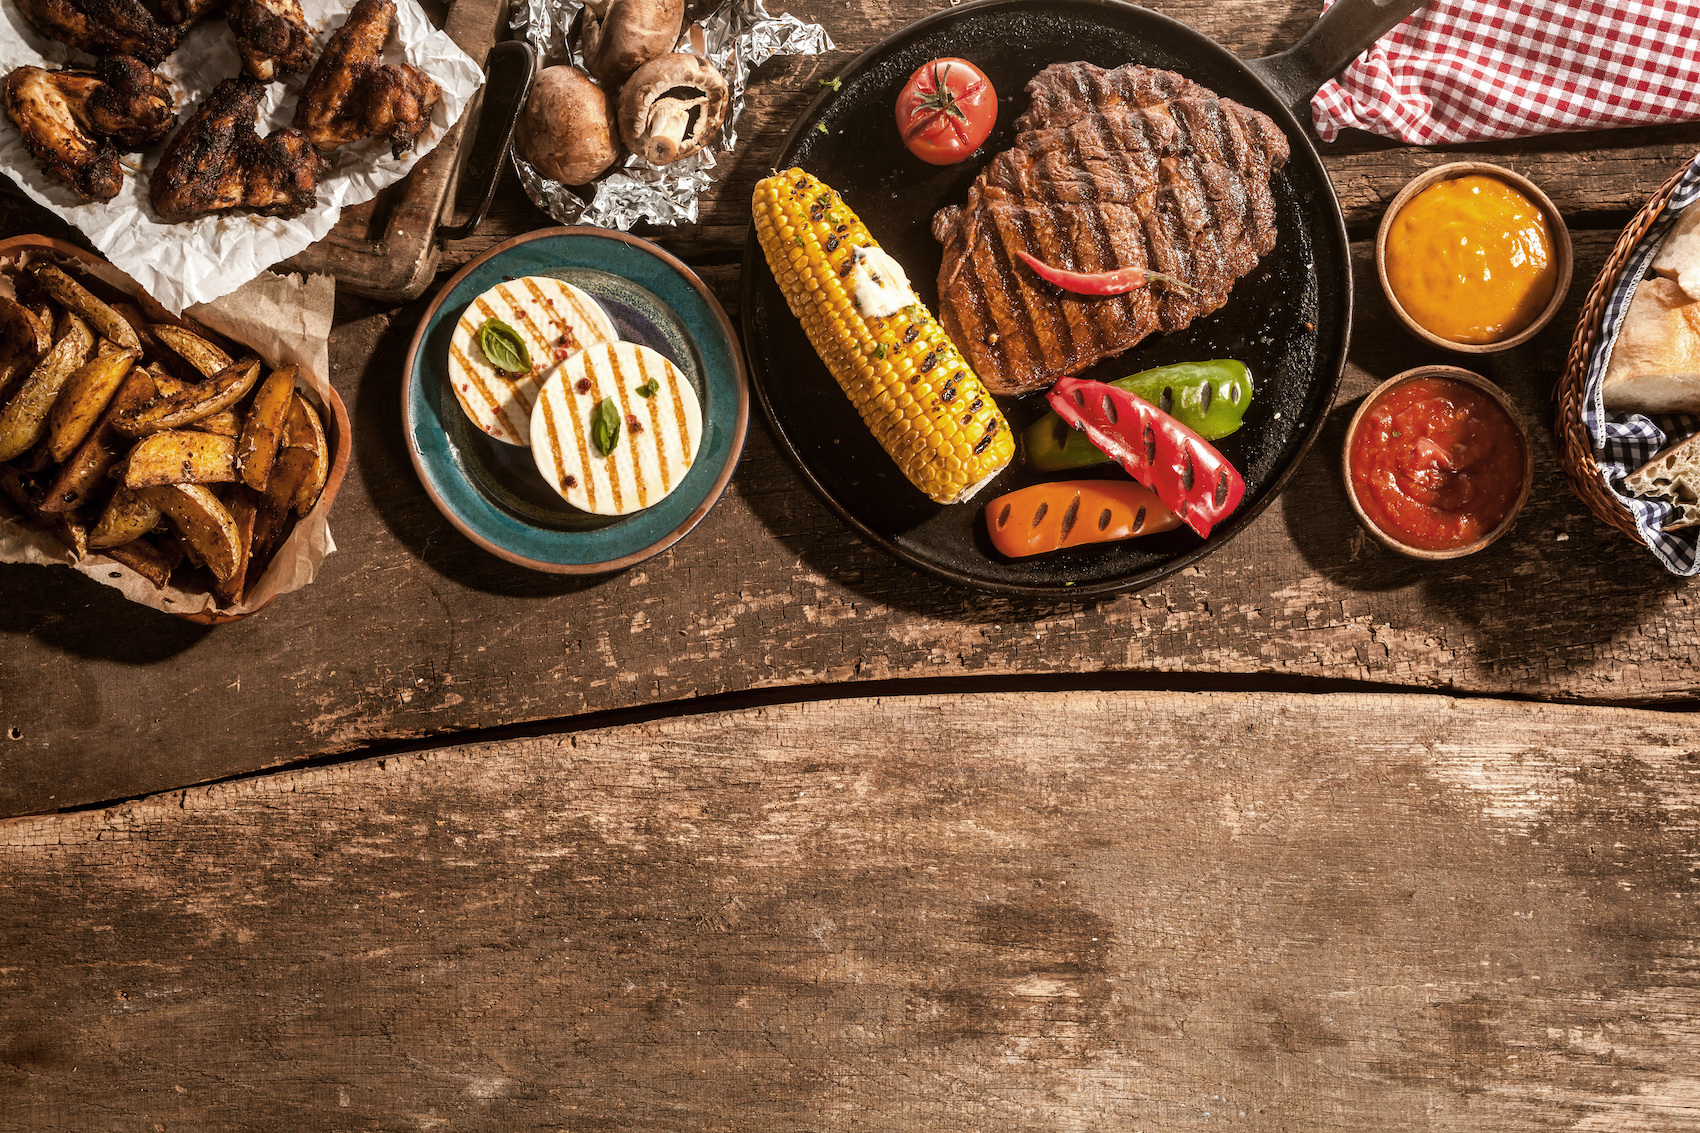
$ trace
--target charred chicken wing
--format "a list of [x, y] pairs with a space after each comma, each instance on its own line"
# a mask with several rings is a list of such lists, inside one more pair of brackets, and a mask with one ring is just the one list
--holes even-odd
[[112, 56], [101, 60], [94, 71], [68, 70], [54, 72], [32, 66], [18, 67], [5, 80], [5, 107], [33, 155], [87, 199], [110, 200], [118, 194], [122, 181], [119, 153], [151, 145], [164, 137], [174, 121], [172, 94], [165, 82], [140, 61], [127, 56]]
[[304, 71], [311, 64], [314, 41], [299, 0], [229, 0], [225, 12], [227, 21], [235, 35], [246, 71], [257, 79], [268, 82], [281, 74]]
[[215, 212], [241, 208], [287, 218], [298, 217], [317, 202], [317, 180], [329, 166], [300, 131], [285, 126], [263, 139], [256, 134], [255, 122], [264, 85], [250, 77], [222, 80], [168, 144], [150, 180], [150, 196], [156, 212], [167, 222], [182, 222]]
[[301, 92], [294, 123], [322, 152], [369, 137], [387, 137], [396, 158], [410, 150], [429, 122], [431, 111], [442, 93], [436, 83], [417, 68], [404, 64], [382, 64], [379, 55], [395, 20], [395, 0], [357, 0], [345, 24], [333, 33]]
[[20, 12], [44, 35], [97, 56], [120, 54], [132, 56], [151, 66], [159, 64], [176, 48], [188, 26], [187, 22], [163, 22], [138, 0], [16, 0]]

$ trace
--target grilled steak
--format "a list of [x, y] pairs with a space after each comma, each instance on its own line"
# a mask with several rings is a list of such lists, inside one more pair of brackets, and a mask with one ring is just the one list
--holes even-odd
[[[939, 281], [941, 322], [990, 390], [999, 394], [1024, 394], [1127, 350], [1155, 331], [1175, 331], [1223, 306], [1234, 282], [1275, 245], [1274, 206], [1268, 179], [1290, 156], [1286, 138], [1272, 120], [1172, 72], [1129, 65], [1112, 70], [1076, 62], [1049, 66], [1028, 83], [1029, 109], [1017, 120], [1015, 145], [994, 157], [971, 186], [966, 206], [943, 209], [934, 217], [933, 234], [945, 246]], [[1069, 294], [1039, 280], [1014, 254], [1020, 249], [1056, 267], [1091, 272], [1141, 265], [1177, 277], [1197, 291], [1157, 282], [1122, 297], [1097, 299]]]

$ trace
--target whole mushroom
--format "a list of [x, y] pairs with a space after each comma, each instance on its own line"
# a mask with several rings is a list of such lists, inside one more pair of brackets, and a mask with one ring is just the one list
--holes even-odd
[[653, 164], [665, 164], [693, 154], [716, 136], [725, 118], [729, 97], [728, 85], [717, 69], [701, 56], [679, 53], [664, 55], [645, 64], [628, 79], [620, 95], [618, 122], [621, 136], [629, 148]]
[[684, 10], [684, 0], [587, 0], [583, 18], [581, 43], [587, 67], [591, 74], [605, 83], [616, 84], [644, 64], [672, 50], [680, 35]]
[[568, 185], [585, 184], [615, 163], [620, 153], [613, 103], [606, 92], [575, 66], [554, 66], [543, 69], [536, 79], [515, 132], [521, 156], [548, 177]]

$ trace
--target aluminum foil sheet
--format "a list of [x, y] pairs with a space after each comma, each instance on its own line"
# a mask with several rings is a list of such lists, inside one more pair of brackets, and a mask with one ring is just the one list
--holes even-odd
[[[640, 220], [667, 227], [697, 221], [699, 200], [712, 184], [717, 152], [728, 153], [737, 145], [736, 127], [745, 105], [745, 92], [749, 73], [773, 56], [821, 54], [835, 47], [825, 28], [788, 14], [768, 14], [761, 0], [725, 0], [709, 14], [686, 28], [675, 50], [702, 53], [726, 77], [729, 88], [729, 108], [716, 143], [687, 158], [660, 167], [629, 153], [620, 165], [594, 183], [594, 195], [587, 201], [571, 188], [542, 175], [515, 151], [513, 161], [529, 197], [558, 222], [628, 230]], [[529, 0], [514, 9], [513, 27], [543, 54], [543, 66], [568, 63], [584, 67], [583, 53], [570, 33], [584, 5], [583, 0]]]

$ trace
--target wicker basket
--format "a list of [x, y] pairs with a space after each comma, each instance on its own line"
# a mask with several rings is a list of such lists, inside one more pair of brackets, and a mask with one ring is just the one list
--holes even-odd
[[1625, 533], [1639, 543], [1643, 542], [1630, 511], [1607, 487], [1594, 456], [1594, 448], [1583, 419], [1585, 380], [1590, 358], [1604, 312], [1628, 259], [1663, 211], [1688, 168], [1686, 164], [1675, 171], [1621, 232], [1606, 262], [1588, 293], [1568, 354], [1566, 368], [1555, 391], [1556, 408], [1554, 430], [1557, 453], [1571, 488], [1599, 519]]

